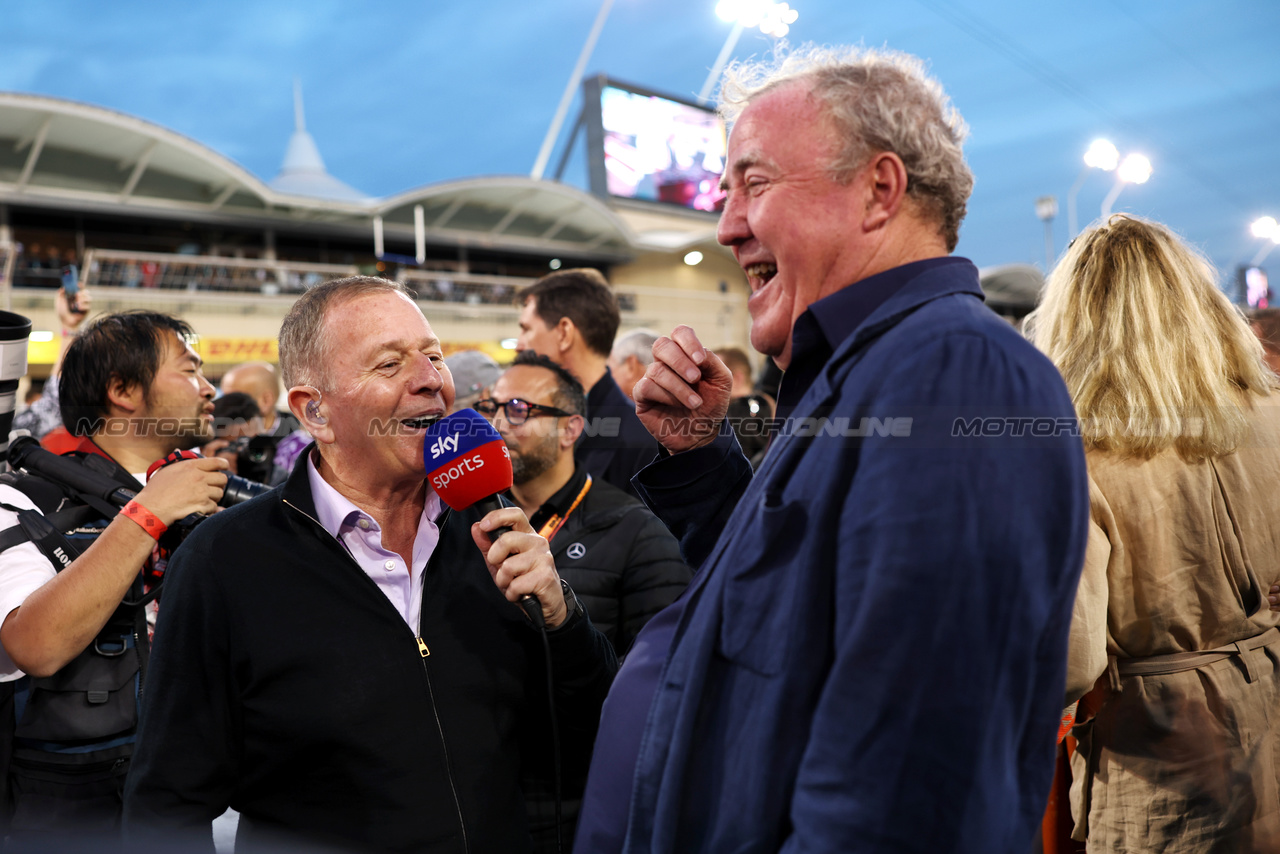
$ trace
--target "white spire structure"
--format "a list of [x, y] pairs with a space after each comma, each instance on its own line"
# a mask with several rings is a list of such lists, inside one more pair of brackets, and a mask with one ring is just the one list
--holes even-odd
[[300, 79], [294, 78], [294, 103], [295, 129], [290, 139], [280, 171], [269, 183], [270, 188], [283, 193], [345, 201], [365, 201], [367, 196], [329, 174], [314, 140], [305, 127], [305, 118]]
[[301, 87], [301, 82], [299, 77], [294, 77], [294, 102], [295, 124], [295, 130], [305, 134], [305, 118]]

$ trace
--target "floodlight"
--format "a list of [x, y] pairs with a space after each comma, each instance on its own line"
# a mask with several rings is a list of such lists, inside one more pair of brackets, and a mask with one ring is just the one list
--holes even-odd
[[1251, 225], [1251, 232], [1254, 237], [1265, 239], [1270, 238], [1280, 243], [1280, 225], [1274, 217], [1268, 216], [1264, 216], [1254, 221]]
[[1140, 184], [1144, 183], [1150, 178], [1152, 171], [1152, 166], [1149, 159], [1141, 154], [1134, 153], [1127, 156], [1119, 166], [1117, 172], [1118, 178], [1127, 183]]
[[1097, 139], [1090, 146], [1084, 156], [1084, 161], [1088, 167], [1109, 171], [1116, 169], [1119, 161], [1119, 153], [1115, 145], [1105, 139]]

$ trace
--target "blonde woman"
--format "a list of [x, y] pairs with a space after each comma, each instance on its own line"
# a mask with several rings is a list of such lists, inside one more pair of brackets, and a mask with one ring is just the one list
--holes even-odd
[[1119, 214], [1078, 237], [1051, 275], [1041, 305], [1029, 320], [1030, 336], [1061, 370], [1077, 410], [1090, 468], [1092, 525], [1073, 627], [1068, 696], [1084, 695], [1077, 717], [1072, 799], [1076, 839], [1086, 839], [1089, 852], [1280, 852], [1280, 615], [1268, 609], [1267, 593], [1280, 577], [1280, 395], [1249, 325], [1216, 286], [1210, 265], [1165, 227]]

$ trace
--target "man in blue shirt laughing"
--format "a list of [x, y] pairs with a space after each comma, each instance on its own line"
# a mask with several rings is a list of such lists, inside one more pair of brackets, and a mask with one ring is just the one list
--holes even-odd
[[[782, 427], [755, 477], [723, 424], [732, 377], [688, 326], [655, 343], [655, 361], [634, 389], [638, 416], [669, 454], [636, 476], [640, 493], [679, 538], [696, 577], [685, 595], [643, 630], [605, 705], [576, 851], [676, 852], [691, 851], [1025, 852], [1031, 848], [1052, 776], [1054, 738], [1063, 700], [1067, 633], [1089, 522], [1085, 462], [1065, 387], [1053, 366], [983, 304], [975, 266], [952, 253], [973, 180], [961, 154], [965, 125], [917, 59], [892, 52], [807, 48], [770, 68], [740, 67], [728, 75], [723, 109], [733, 126], [723, 183], [728, 195], [718, 233], [750, 280], [751, 343], [786, 371], [778, 400]], [[1052, 431], [1014, 429], [1044, 422]]]

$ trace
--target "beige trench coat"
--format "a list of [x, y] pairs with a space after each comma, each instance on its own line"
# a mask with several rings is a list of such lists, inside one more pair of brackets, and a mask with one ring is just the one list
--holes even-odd
[[1280, 579], [1280, 394], [1274, 394], [1251, 411], [1252, 435], [1235, 454], [1190, 465], [1171, 451], [1143, 461], [1103, 452], [1090, 452], [1092, 524], [1074, 620], [1068, 680], [1068, 699], [1094, 688], [1081, 704], [1081, 721], [1096, 707], [1096, 714], [1073, 731], [1081, 744], [1073, 762], [1072, 806], [1077, 840], [1086, 836], [1088, 852], [1280, 852], [1280, 630], [1280, 614], [1269, 610], [1268, 589]]

